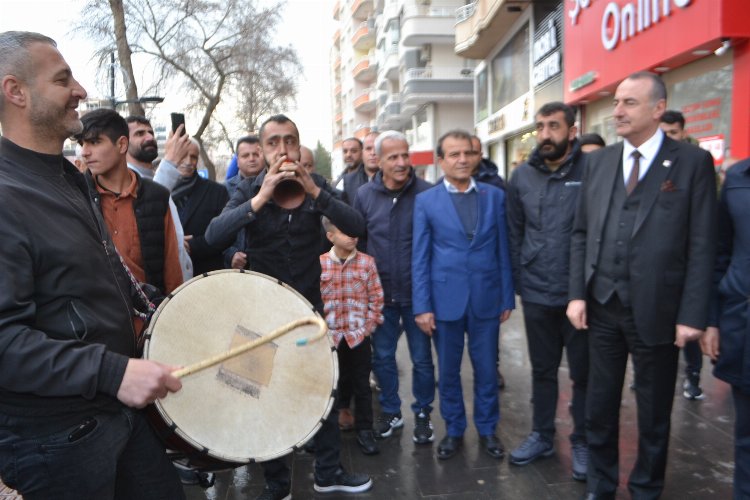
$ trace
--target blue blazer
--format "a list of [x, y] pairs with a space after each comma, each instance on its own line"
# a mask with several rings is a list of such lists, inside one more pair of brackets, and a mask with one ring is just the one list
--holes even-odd
[[477, 228], [473, 239], [467, 238], [462, 223], [444, 184], [440, 184], [416, 196], [414, 215], [412, 261], [413, 311], [415, 315], [427, 312], [433, 312], [437, 321], [455, 321], [467, 314], [467, 306], [477, 318], [488, 319], [500, 315], [503, 311], [514, 309], [515, 302], [506, 226], [505, 195], [501, 189], [484, 183], [477, 183], [479, 202]]

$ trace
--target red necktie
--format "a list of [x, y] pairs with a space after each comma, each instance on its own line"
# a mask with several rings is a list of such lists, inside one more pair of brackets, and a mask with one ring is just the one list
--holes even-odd
[[630, 154], [633, 158], [633, 164], [630, 175], [627, 180], [626, 185], [626, 191], [629, 196], [635, 188], [637, 186], [640, 172], [639, 160], [642, 156], [637, 149]]

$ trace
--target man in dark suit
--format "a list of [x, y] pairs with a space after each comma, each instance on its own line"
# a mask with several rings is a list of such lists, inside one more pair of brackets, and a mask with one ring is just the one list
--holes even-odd
[[466, 335], [474, 374], [474, 420], [483, 450], [495, 459], [503, 458], [504, 449], [496, 434], [499, 415], [498, 380], [496, 366], [500, 323], [508, 319], [514, 306], [514, 294], [505, 215], [505, 195], [501, 189], [473, 180], [470, 159], [473, 150], [469, 134], [457, 130], [443, 134], [438, 143], [437, 156], [445, 175], [443, 182], [417, 195], [415, 204], [412, 261], [413, 287], [413, 309], [417, 324], [425, 334], [432, 336], [438, 356], [439, 390], [441, 415], [445, 421], [447, 434], [438, 446], [437, 455], [439, 459], [449, 459], [459, 451], [467, 424], [460, 377], [460, 369]]
[[699, 338], [706, 327], [715, 244], [716, 193], [711, 156], [697, 147], [665, 137], [658, 124], [666, 106], [666, 89], [660, 77], [643, 71], [629, 76], [618, 86], [614, 99], [615, 130], [625, 141], [588, 155], [572, 236], [568, 316], [575, 328], [589, 328], [590, 370], [586, 410], [587, 438], [590, 451], [587, 498], [615, 498], [618, 480], [619, 410], [628, 352], [632, 354], [635, 369], [639, 435], [638, 456], [627, 486], [634, 499], [658, 498], [663, 490], [679, 349], [685, 342]]
[[211, 180], [202, 178], [197, 172], [197, 168], [200, 157], [200, 144], [192, 137], [187, 154], [180, 162], [177, 168], [180, 174], [180, 179], [172, 190], [172, 198], [177, 208], [185, 236], [184, 243], [193, 263], [194, 275], [198, 276], [203, 273], [224, 268], [222, 248], [213, 247], [207, 243], [204, 235], [207, 228], [212, 219], [221, 213], [229, 198], [227, 188]]

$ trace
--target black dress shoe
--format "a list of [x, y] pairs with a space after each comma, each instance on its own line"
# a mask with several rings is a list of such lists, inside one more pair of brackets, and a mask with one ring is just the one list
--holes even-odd
[[437, 453], [437, 457], [444, 460], [452, 457], [458, 452], [462, 445], [463, 437], [458, 437], [447, 436], [441, 440], [438, 446]]
[[365, 455], [374, 455], [379, 453], [379, 448], [375, 440], [374, 432], [371, 430], [361, 430], [357, 432], [357, 443], [361, 451]]
[[504, 448], [502, 444], [499, 439], [494, 435], [490, 435], [486, 436], [480, 436], [480, 445], [487, 454], [493, 458], [498, 459], [503, 458], [504, 454]]

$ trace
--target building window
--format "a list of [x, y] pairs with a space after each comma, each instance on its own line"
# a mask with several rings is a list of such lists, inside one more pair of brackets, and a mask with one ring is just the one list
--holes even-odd
[[492, 111], [496, 112], [528, 91], [530, 83], [529, 74], [530, 70], [529, 29], [528, 23], [506, 44], [492, 61]]
[[487, 77], [488, 71], [486, 67], [476, 76], [475, 83], [476, 107], [475, 111], [476, 119], [476, 123], [487, 118], [489, 113], [488, 102], [489, 96], [488, 81]]

